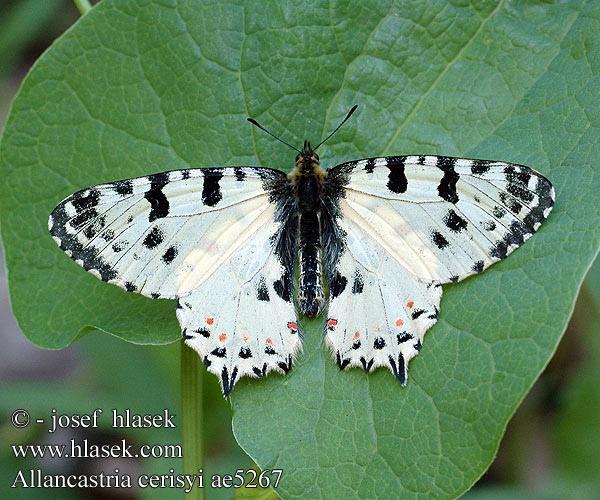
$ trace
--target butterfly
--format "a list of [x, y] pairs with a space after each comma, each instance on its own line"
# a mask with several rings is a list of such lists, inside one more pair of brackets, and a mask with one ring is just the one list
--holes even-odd
[[176, 312], [185, 342], [200, 354], [208, 370], [219, 377], [226, 398], [241, 376], [265, 377], [270, 371], [288, 372], [302, 344], [294, 293], [300, 314], [312, 318], [324, 312], [324, 337], [340, 368], [361, 367], [367, 372], [386, 365], [402, 385], [406, 384], [408, 362], [421, 350], [424, 334], [437, 321], [443, 284], [460, 281], [502, 259], [527, 240], [547, 217], [554, 203], [554, 188], [544, 176], [525, 166], [505, 162], [434, 156], [388, 156], [349, 161], [324, 171], [315, 151], [353, 115], [355, 105], [335, 130], [314, 149], [307, 140], [300, 151], [249, 119], [252, 123], [299, 153], [290, 174], [275, 169], [255, 167], [204, 168], [176, 170], [84, 188], [61, 201], [49, 216], [49, 231], [59, 247], [80, 265], [100, 279], [151, 298], [177, 299]]

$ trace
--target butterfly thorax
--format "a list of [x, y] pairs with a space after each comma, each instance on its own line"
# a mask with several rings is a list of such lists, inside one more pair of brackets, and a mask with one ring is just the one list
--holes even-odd
[[299, 269], [300, 273], [299, 282], [298, 301], [303, 314], [309, 317], [317, 316], [320, 312], [324, 303], [324, 296], [322, 280], [321, 255], [322, 251], [321, 242], [320, 212], [323, 184], [327, 174], [319, 165], [319, 158], [312, 150], [309, 142], [305, 141], [303, 151], [297, 156], [295, 169], [287, 176], [294, 188], [298, 213], [299, 249]]
[[288, 178], [293, 185], [297, 185], [301, 178], [307, 178], [314, 177], [319, 183], [323, 182], [327, 174], [321, 167], [319, 163], [319, 157], [312, 150], [309, 142], [305, 140], [303, 149], [301, 153], [297, 155], [295, 168], [288, 176]]

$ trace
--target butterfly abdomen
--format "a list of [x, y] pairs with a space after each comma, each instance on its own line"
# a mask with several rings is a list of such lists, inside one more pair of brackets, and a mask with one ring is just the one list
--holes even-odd
[[309, 317], [316, 317], [320, 312], [324, 303], [324, 295], [322, 283], [320, 214], [320, 197], [322, 189], [322, 185], [319, 177], [310, 173], [308, 175], [302, 174], [297, 178], [296, 185], [297, 206], [299, 214], [299, 272], [300, 270], [298, 300], [302, 313]]

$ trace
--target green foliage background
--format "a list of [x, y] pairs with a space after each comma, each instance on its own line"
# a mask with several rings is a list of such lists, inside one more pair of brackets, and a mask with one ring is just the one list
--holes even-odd
[[599, 185], [600, 2], [575, 1], [566, 3], [484, 2], [336, 2], [129, 1], [105, 0], [85, 16], [34, 65], [13, 105], [0, 149], [2, 173], [0, 219], [8, 269], [13, 310], [25, 335], [39, 347], [58, 349], [96, 328], [135, 343], [168, 343], [179, 337], [172, 301], [152, 301], [109, 286], [83, 272], [58, 250], [46, 231], [47, 216], [60, 199], [84, 186], [176, 168], [256, 164], [288, 170], [294, 156], [259, 131], [250, 129], [244, 117], [251, 116], [292, 143], [319, 139], [339, 121], [352, 104], [360, 104], [358, 115], [319, 152], [325, 165], [354, 158], [387, 154], [440, 154], [505, 160], [529, 165], [545, 174], [557, 188], [557, 205], [541, 231], [506, 261], [461, 284], [445, 287], [439, 323], [428, 333], [421, 354], [410, 364], [408, 385], [404, 390], [383, 370], [367, 376], [356, 370], [341, 374], [321, 343], [321, 321], [305, 322], [304, 353], [289, 376], [239, 382], [233, 395], [234, 433], [241, 446], [262, 467], [285, 470], [278, 493], [284, 498], [453, 498], [468, 489], [490, 464], [509, 418], [552, 355], [569, 318], [579, 286], [598, 249]]

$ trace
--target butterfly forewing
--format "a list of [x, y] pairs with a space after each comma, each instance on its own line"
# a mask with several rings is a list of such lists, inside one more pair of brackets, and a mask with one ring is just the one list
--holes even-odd
[[219, 266], [203, 284], [187, 294], [181, 296], [178, 302], [177, 314], [186, 343], [200, 354], [208, 370], [216, 374], [220, 378], [225, 396], [227, 396], [239, 378], [246, 375], [262, 377], [272, 370], [287, 372], [296, 353], [300, 348], [299, 332], [290, 284], [282, 282], [290, 272], [281, 262], [272, 241], [278, 237], [279, 225], [274, 222], [274, 205], [264, 212], [261, 227], [223, 263]]
[[463, 279], [469, 275], [483, 270], [493, 263], [505, 257], [532, 235], [547, 216], [553, 204], [554, 192], [548, 180], [530, 168], [514, 164], [431, 156], [406, 156], [368, 159], [339, 165], [330, 171], [330, 176], [344, 178], [344, 196], [340, 202], [342, 216], [356, 224], [367, 237], [378, 241], [399, 264], [418, 278], [444, 283]]
[[264, 221], [264, 212], [271, 207], [266, 180], [286, 178], [283, 173], [274, 170], [247, 168], [225, 168], [221, 169], [198, 169], [174, 171], [87, 188], [68, 197], [55, 208], [49, 219], [50, 232], [59, 246], [87, 270], [107, 281], [154, 298], [175, 298], [199, 285], [213, 273], [215, 269], [230, 256], [233, 250], [243, 245]]

